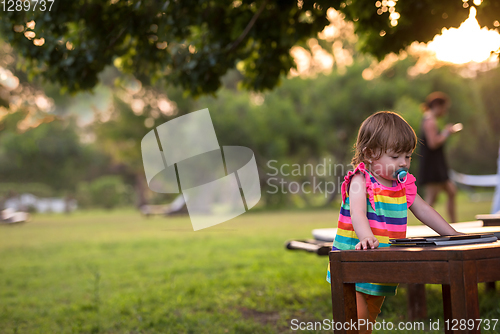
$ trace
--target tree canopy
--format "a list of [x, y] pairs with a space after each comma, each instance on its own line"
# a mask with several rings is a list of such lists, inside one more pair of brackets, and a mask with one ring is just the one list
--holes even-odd
[[300, 9], [294, 1], [213, 1], [199, 0], [161, 1], [78, 0], [74, 1], [55, 1], [50, 11], [18, 11], [8, 12], [0, 20], [1, 34], [27, 59], [31, 75], [41, 74], [48, 80], [59, 83], [73, 92], [93, 88], [98, 82], [98, 75], [107, 65], [114, 65], [123, 71], [133, 74], [142, 81], [164, 79], [168, 82], [182, 87], [193, 95], [215, 92], [221, 85], [220, 79], [228, 70], [237, 66], [244, 74], [243, 85], [254, 90], [270, 89], [276, 85], [281, 75], [286, 74], [293, 65], [293, 59], [289, 53], [290, 48], [298, 42], [317, 34], [329, 23], [326, 17], [326, 7], [315, 6], [313, 1], [305, 0]]
[[345, 15], [345, 19], [354, 22], [355, 32], [360, 38], [360, 50], [373, 55], [380, 59], [390, 52], [399, 52], [415, 41], [422, 42], [430, 42], [436, 34], [440, 34], [443, 28], [457, 27], [468, 18], [470, 6], [474, 6], [477, 11], [476, 18], [481, 27], [485, 26], [491, 29], [499, 29], [500, 0], [469, 1], [443, 0], [438, 1], [430, 0], [385, 0], [381, 1], [363, 0], [334, 0], [330, 5]]
[[[328, 25], [327, 10], [333, 7], [355, 24], [361, 50], [381, 58], [389, 52], [398, 52], [414, 41], [428, 42], [445, 27], [457, 26], [467, 18], [469, 3], [456, 0], [407, 0], [403, 1], [389, 0], [315, 0], [284, 1], [280, 0], [170, 0], [166, 1], [136, 0], [77, 0], [73, 1], [42, 1], [35, 10], [33, 1], [6, 1], [6, 9], [0, 18], [0, 34], [26, 59], [26, 69], [31, 76], [41, 75], [49, 81], [57, 83], [71, 92], [93, 89], [99, 80], [99, 75], [106, 66], [113, 65], [126, 73], [131, 73], [145, 83], [160, 80], [179, 86], [194, 96], [216, 92], [221, 85], [221, 78], [228, 70], [236, 67], [244, 76], [242, 84], [247, 89], [259, 91], [273, 88], [294, 65], [289, 49], [320, 32]], [[497, 28], [500, 9], [500, 0], [484, 0], [478, 7], [477, 18], [482, 27]]]

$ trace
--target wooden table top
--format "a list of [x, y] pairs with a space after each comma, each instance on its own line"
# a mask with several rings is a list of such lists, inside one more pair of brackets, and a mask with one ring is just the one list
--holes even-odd
[[[478, 221], [455, 223], [450, 225], [456, 230], [463, 233], [491, 233], [500, 232], [500, 225], [496, 226], [485, 226], [483, 221]], [[438, 233], [437, 233], [427, 226], [422, 224], [417, 225], [407, 225], [406, 237], [438, 236]], [[317, 240], [328, 242], [332, 242], [333, 241], [337, 231], [337, 228], [325, 228], [321, 229], [314, 229], [312, 232], [313, 237]]]
[[498, 258], [500, 257], [500, 241], [495, 241], [497, 242], [454, 246], [436, 246], [414, 247], [387, 247], [365, 250], [352, 250], [334, 251], [330, 252], [330, 258], [336, 254], [340, 254], [340, 261], [345, 262], [356, 262], [379, 261], [386, 262], [409, 261], [439, 261], [462, 260], [472, 260]]

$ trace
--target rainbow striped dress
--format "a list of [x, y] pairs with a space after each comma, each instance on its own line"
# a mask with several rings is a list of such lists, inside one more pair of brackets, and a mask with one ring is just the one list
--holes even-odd
[[[354, 171], [350, 171], [346, 176], [341, 188], [342, 196], [342, 203], [339, 216], [337, 230], [337, 234], [334, 240], [332, 250], [350, 250], [354, 249], [359, 240], [352, 225], [350, 215], [350, 208], [348, 192], [349, 186], [353, 176], [357, 173], [363, 173], [366, 179], [367, 200], [367, 216], [372, 232], [379, 242], [379, 247], [389, 247], [389, 239], [402, 238], [406, 237], [407, 217], [407, 210], [413, 202], [416, 196], [417, 189], [415, 183], [415, 177], [409, 173], [405, 183], [399, 183], [394, 181], [392, 187], [387, 187], [379, 183], [365, 167], [364, 163], [360, 163]], [[373, 283], [356, 283], [356, 291], [372, 295], [383, 296], [395, 295], [397, 284]], [[327, 281], [330, 282], [330, 269], [328, 266]]]

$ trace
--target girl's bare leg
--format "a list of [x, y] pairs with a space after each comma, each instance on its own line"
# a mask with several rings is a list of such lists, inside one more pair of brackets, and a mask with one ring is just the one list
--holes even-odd
[[[359, 328], [359, 334], [368, 334], [372, 333], [372, 330], [377, 317], [381, 310], [381, 307], [385, 298], [384, 296], [375, 296], [369, 295], [356, 291], [357, 312], [358, 316], [358, 325], [360, 319], [364, 319], [365, 326]], [[372, 323], [369, 326], [368, 323]]]

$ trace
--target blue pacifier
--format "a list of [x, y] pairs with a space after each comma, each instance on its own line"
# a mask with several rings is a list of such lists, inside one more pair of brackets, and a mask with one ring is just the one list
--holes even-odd
[[397, 179], [399, 183], [405, 183], [407, 179], [408, 172], [408, 168], [402, 167], [400, 168], [394, 172], [393, 177]]

